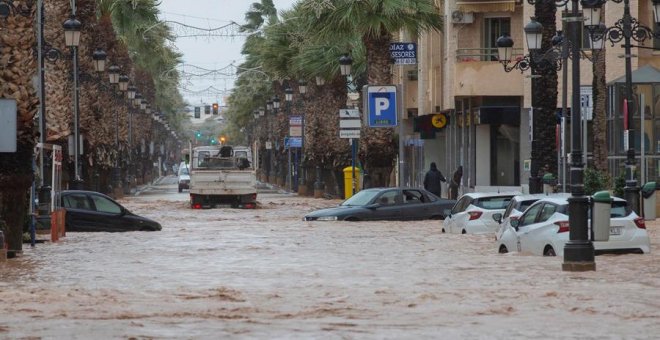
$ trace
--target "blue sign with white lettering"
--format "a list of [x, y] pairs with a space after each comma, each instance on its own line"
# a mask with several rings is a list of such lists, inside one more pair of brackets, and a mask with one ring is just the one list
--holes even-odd
[[410, 65], [417, 64], [417, 60], [416, 56], [417, 48], [416, 43], [408, 42], [400, 42], [396, 43], [390, 43], [390, 53], [391, 57], [395, 62], [395, 64], [406, 65]]
[[373, 85], [368, 87], [367, 92], [368, 126], [373, 128], [380, 127], [393, 127], [397, 125], [397, 95], [396, 86], [392, 85]]
[[301, 148], [302, 146], [302, 137], [285, 137], [285, 148]]

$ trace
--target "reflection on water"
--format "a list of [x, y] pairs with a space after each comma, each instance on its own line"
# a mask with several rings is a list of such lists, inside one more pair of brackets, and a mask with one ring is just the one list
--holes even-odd
[[[262, 196], [260, 210], [191, 210], [181, 200], [130, 198], [123, 201], [133, 212], [162, 222], [161, 232], [97, 233], [70, 233], [57, 244], [44, 243], [25, 250], [22, 257], [0, 264], [0, 338], [40, 337], [51, 338], [209, 338], [232, 337], [269, 338], [435, 338], [440, 334], [449, 338], [528, 338], [542, 334], [556, 334], [560, 338], [605, 336], [651, 338], [659, 332], [660, 268], [656, 252], [648, 255], [602, 256], [597, 258], [598, 272], [561, 273], [561, 258], [547, 258], [515, 254], [497, 255], [491, 235], [451, 235], [439, 233], [441, 221], [401, 222], [303, 222], [300, 217], [314, 209], [339, 204], [335, 201], [276, 196]], [[657, 223], [648, 223], [654, 250], [658, 248]], [[554, 322], [539, 322], [550, 317]]]

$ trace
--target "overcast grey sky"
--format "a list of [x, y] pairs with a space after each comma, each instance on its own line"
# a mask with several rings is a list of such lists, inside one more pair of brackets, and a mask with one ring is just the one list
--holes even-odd
[[[224, 26], [232, 22], [244, 23], [244, 15], [252, 3], [260, 0], [161, 0], [160, 10], [162, 20], [178, 22], [168, 24], [177, 36], [190, 35], [201, 32], [187, 28], [181, 24], [209, 29]], [[240, 37], [207, 37], [178, 37], [175, 43], [177, 50], [183, 54], [184, 68], [187, 72], [199, 74], [209, 73], [203, 70], [196, 69], [195, 66], [210, 70], [222, 69], [233, 63], [239, 64], [244, 60], [240, 52], [244, 39]], [[192, 105], [209, 104], [216, 102], [223, 103], [222, 95], [216, 91], [202, 91], [210, 87], [223, 91], [232, 89], [234, 78], [220, 75], [216, 73], [203, 77], [191, 77], [189, 81], [183, 78], [181, 91], [185, 99]], [[297, 0], [273, 0], [278, 11], [290, 9]]]

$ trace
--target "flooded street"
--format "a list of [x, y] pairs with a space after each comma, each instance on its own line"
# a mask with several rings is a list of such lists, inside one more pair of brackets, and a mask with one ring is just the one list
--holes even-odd
[[119, 201], [133, 212], [162, 222], [162, 232], [94, 233], [70, 233], [57, 244], [43, 243], [31, 249], [27, 244], [21, 257], [0, 264], [0, 338], [104, 339], [109, 338], [315, 338], [345, 339], [360, 338], [416, 339], [425, 338], [577, 338], [586, 339], [619, 338], [652, 339], [660, 335], [660, 222], [647, 223], [653, 253], [644, 255], [597, 256], [597, 272], [575, 273], [561, 272], [562, 258], [548, 258], [517, 254], [497, 254], [493, 236], [440, 234], [441, 221], [397, 222], [303, 222], [300, 217], [314, 209], [339, 204], [339, 200], [304, 198], [286, 194], [260, 193], [258, 210], [215, 209], [211, 210], [189, 210], [186, 193], [176, 193], [176, 185], [169, 184]]

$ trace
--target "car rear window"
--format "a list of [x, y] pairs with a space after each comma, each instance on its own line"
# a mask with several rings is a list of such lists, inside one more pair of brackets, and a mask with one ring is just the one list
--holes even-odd
[[499, 196], [497, 197], [483, 197], [475, 200], [473, 203], [476, 206], [485, 209], [493, 210], [496, 209], [505, 209], [509, 203], [513, 196]]
[[628, 216], [631, 212], [631, 209], [628, 208], [627, 203], [628, 202], [622, 201], [614, 201], [616, 202], [612, 202], [610, 214], [611, 218], [615, 218]]

